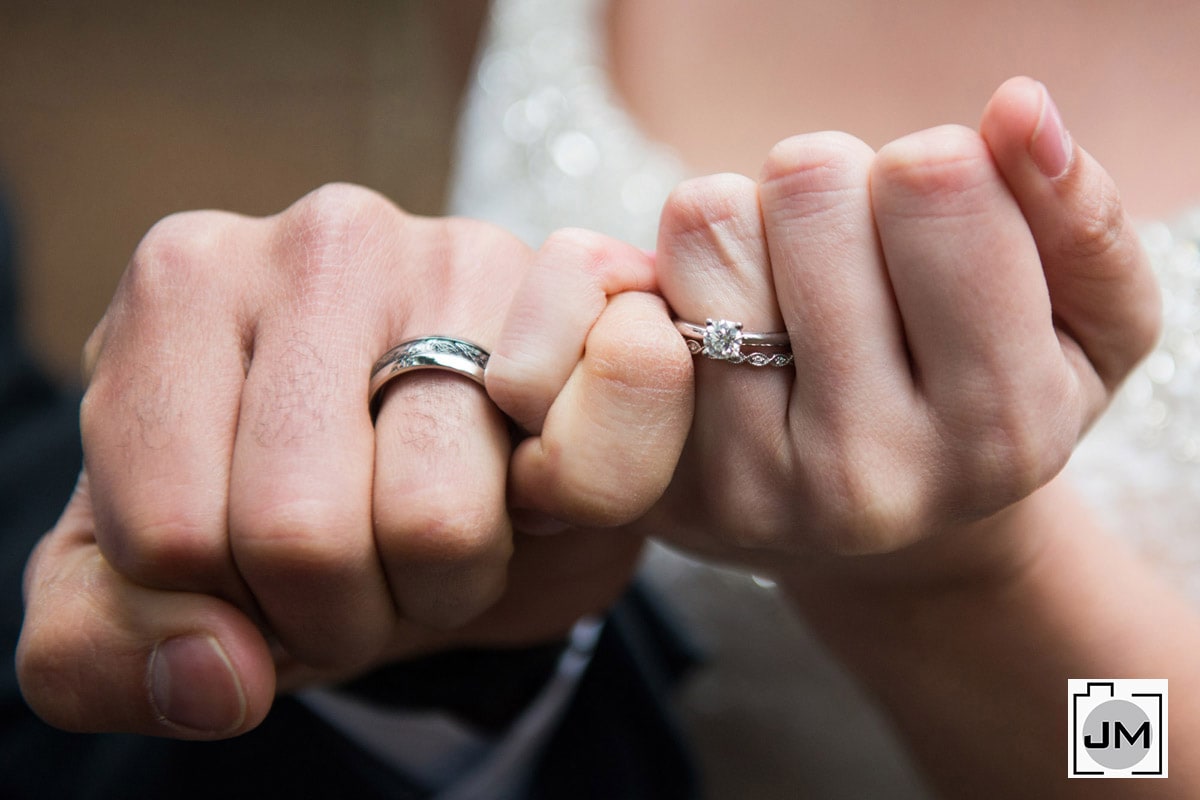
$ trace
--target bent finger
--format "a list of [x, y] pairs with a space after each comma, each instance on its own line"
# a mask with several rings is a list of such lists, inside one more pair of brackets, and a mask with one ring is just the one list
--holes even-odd
[[253, 352], [242, 395], [229, 482], [229, 528], [233, 558], [275, 635], [288, 653], [313, 666], [343, 666], [367, 663], [390, 638], [395, 613], [372, 537], [371, 497], [374, 435], [364, 397], [372, 358], [381, 350], [390, 314], [377, 292], [360, 288], [381, 285], [388, 273], [383, 265], [405, 230], [408, 218], [385, 199], [356, 187], [329, 186], [314, 191], [272, 220], [271, 293], [256, 312]]
[[254, 222], [222, 212], [192, 212], [163, 219], [141, 241], [105, 318], [87, 347], [89, 385], [81, 409], [83, 447], [95, 498], [96, 537], [105, 557], [122, 573], [141, 584], [164, 589], [219, 592], [228, 599], [251, 606], [229, 557], [226, 492], [246, 355], [243, 334], [246, 290], [235, 284], [226, 265], [236, 252], [235, 243], [255, 238]]
[[881, 241], [898, 302], [919, 388], [933, 409], [958, 426], [999, 398], [1030, 401], [1042, 391], [1060, 396], [1065, 369], [1052, 322], [1052, 312], [1034, 243], [1021, 213], [977, 133], [959, 126], [945, 126], [905, 136], [881, 148], [872, 170], [872, 201]]
[[[375, 470], [373, 499], [376, 546], [396, 605], [403, 619], [438, 628], [456, 627], [482, 613], [504, 592], [513, 542], [504, 495], [511, 447], [508, 421], [479, 385], [459, 375], [427, 371], [400, 376], [385, 387], [375, 429]], [[417, 302], [410, 299], [412, 314], [391, 332], [397, 342], [431, 334], [464, 338], [491, 352], [514, 289], [529, 264], [529, 248], [498, 228], [467, 220], [425, 223], [426, 235], [411, 239], [407, 247], [415, 262], [429, 265], [427, 279], [411, 281], [423, 293]]]
[[17, 673], [23, 695], [36, 713], [53, 726], [80, 732], [128, 732], [185, 739], [219, 739], [237, 735], [257, 726], [267, 713], [275, 692], [274, 666], [266, 642], [250, 620], [232, 605], [213, 597], [143, 588], [122, 577], [103, 559], [92, 538], [92, 516], [85, 478], [58, 526], [40, 544], [30, 562], [25, 579], [26, 616], [16, 654]]
[[541, 435], [524, 440], [514, 453], [511, 470], [511, 497], [514, 508], [538, 510], [562, 521], [585, 526], [615, 526], [640, 518], [661, 496], [672, 477], [691, 424], [693, 400], [691, 354], [677, 332], [661, 299], [645, 293], [631, 292], [613, 297], [591, 329], [582, 359], [547, 413]]
[[580, 360], [588, 332], [605, 307], [608, 297], [624, 291], [652, 291], [655, 285], [652, 258], [637, 248], [589, 231], [572, 229], [553, 232], [536, 254], [508, 312], [501, 334], [487, 368], [487, 389], [494, 402], [526, 432], [539, 433], [550, 408]]
[[1103, 385], [1100, 393], [1110, 392], [1136, 362], [1151, 349], [1159, 332], [1161, 303], [1153, 272], [1111, 177], [1089, 154], [1073, 143], [1046, 88], [1030, 78], [1015, 78], [1000, 86], [984, 112], [980, 129], [1032, 232], [1040, 256], [1056, 320], [1083, 351]]
[[505, 502], [505, 478], [510, 450], [506, 421], [480, 388], [462, 377], [426, 372], [406, 376], [390, 384], [377, 421], [374, 502], [377, 544], [397, 607], [404, 619], [440, 628], [459, 626], [482, 612], [503, 593], [512, 542]]
[[[793, 492], [793, 449], [787, 433], [788, 407], [796, 372], [791, 366], [755, 367], [748, 361], [723, 360], [700, 351], [694, 360], [695, 400], [694, 419], [685, 456], [693, 463], [670, 490], [676, 513], [700, 527], [737, 532], [738, 540], [762, 545], [778, 531], [762, 512], [765, 497], [773, 490]], [[657, 265], [663, 297], [680, 320], [704, 328], [708, 320], [741, 323], [747, 332], [779, 332], [786, 329], [777, 302], [757, 183], [744, 175], [723, 174], [688, 180], [675, 189], [664, 206], [659, 231]], [[769, 349], [759, 354], [783, 352]]]

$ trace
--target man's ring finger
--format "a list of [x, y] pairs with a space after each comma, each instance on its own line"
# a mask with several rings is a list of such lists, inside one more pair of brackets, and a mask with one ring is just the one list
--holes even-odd
[[390, 349], [378, 359], [372, 369], [369, 386], [369, 405], [372, 421], [377, 416], [383, 388], [393, 379], [408, 372], [424, 369], [432, 369], [452, 372], [469, 378], [483, 386], [485, 371], [490, 355], [486, 350], [469, 341], [445, 336], [427, 336], [408, 340]]

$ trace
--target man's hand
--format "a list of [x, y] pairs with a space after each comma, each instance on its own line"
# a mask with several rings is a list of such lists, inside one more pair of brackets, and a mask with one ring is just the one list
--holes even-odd
[[[71, 503], [28, 564], [25, 585], [27, 612], [17, 657], [22, 689], [33, 708], [51, 723], [74, 730], [121, 730], [188, 738], [221, 738], [251, 729], [266, 715], [276, 689], [354, 675], [386, 661], [441, 647], [530, 643], [561, 636], [580, 615], [603, 610], [625, 586], [640, 546], [636, 537], [607, 531], [544, 539], [515, 538], [506, 503], [511, 443], [509, 423], [479, 386], [457, 375], [422, 371], [389, 382], [374, 427], [367, 407], [368, 378], [373, 362], [394, 344], [423, 335], [449, 335], [492, 349], [533, 254], [513, 237], [480, 222], [411, 217], [371, 192], [347, 185], [321, 188], [276, 217], [258, 220], [212, 211], [166, 218], [146, 236], [87, 352], [90, 380], [81, 415], [86, 465]], [[591, 354], [613, 353], [623, 328], [649, 317], [668, 324], [660, 303], [616, 300], [583, 331]], [[600, 408], [607, 391], [629, 385], [635, 363], [608, 356], [578, 373]], [[613, 293], [652, 285], [652, 264], [643, 253], [613, 246]], [[604, 512], [611, 522], [632, 519], [621, 507], [620, 439], [613, 439], [609, 479], [598, 464], [596, 479], [618, 492]], [[690, 419], [674, 412], [659, 416], [680, 447]], [[537, 355], [559, 362], [559, 342]], [[558, 268], [583, 271], [565, 252]], [[583, 341], [565, 344], [573, 364]], [[687, 386], [674, 385], [674, 394], [691, 402]], [[568, 428], [562, 447], [578, 447]]]

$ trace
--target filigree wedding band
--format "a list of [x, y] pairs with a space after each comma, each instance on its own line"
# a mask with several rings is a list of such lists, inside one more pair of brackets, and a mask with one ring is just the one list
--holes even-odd
[[[793, 356], [790, 351], [790, 340], [786, 332], [755, 333], [743, 331], [743, 323], [722, 319], [708, 319], [704, 326], [681, 320], [675, 320], [675, 326], [687, 341], [688, 350], [694, 355], [701, 355], [710, 359], [761, 367], [784, 367], [793, 363]], [[785, 352], [758, 352], [761, 350], [781, 350]], [[743, 352], [743, 348], [751, 348], [752, 352]]]
[[485, 371], [490, 355], [486, 350], [469, 341], [445, 336], [427, 336], [406, 341], [390, 349], [378, 359], [372, 369], [369, 386], [369, 406], [372, 419], [377, 416], [383, 388], [393, 379], [408, 372], [424, 369], [442, 370], [465, 376], [483, 386]]

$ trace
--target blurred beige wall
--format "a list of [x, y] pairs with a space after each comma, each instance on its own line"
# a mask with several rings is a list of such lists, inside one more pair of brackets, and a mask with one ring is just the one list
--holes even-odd
[[249, 0], [86, 2], [82, 0], [8, 0], [0, 5], [0, 184], [9, 201], [17, 229], [25, 314], [22, 323], [36, 351], [57, 375], [75, 379], [81, 345], [102, 313], [129, 256], [143, 233], [159, 218], [182, 209], [217, 207], [256, 215], [276, 212], [310, 189], [332, 180], [359, 182], [383, 192], [411, 211], [439, 212], [459, 89], [482, 3], [406, 0]]

